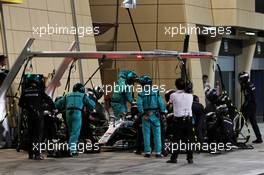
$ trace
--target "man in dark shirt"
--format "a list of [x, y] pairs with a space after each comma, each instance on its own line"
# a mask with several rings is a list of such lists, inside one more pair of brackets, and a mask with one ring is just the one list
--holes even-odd
[[[26, 113], [28, 125], [28, 140], [29, 138], [28, 147], [28, 153], [29, 159], [42, 160], [43, 158], [41, 154], [40, 147], [39, 147], [42, 140], [44, 127], [44, 117], [43, 113], [47, 105], [51, 108], [51, 110], [55, 108], [52, 100], [49, 96], [45, 94], [45, 87], [42, 75], [28, 74], [29, 75], [25, 75], [24, 82], [24, 86], [22, 90], [22, 94], [19, 101], [19, 105], [23, 110]], [[43, 104], [48, 104], [46, 105]]]
[[194, 123], [197, 138], [200, 143], [203, 143], [204, 141], [205, 125], [205, 111], [204, 107], [199, 101], [199, 97], [195, 95], [194, 95], [192, 108], [194, 120], [195, 120], [195, 125]]
[[241, 91], [244, 95], [244, 103], [242, 104], [241, 111], [246, 119], [247, 120], [249, 119], [257, 139], [254, 141], [252, 142], [255, 143], [261, 143], [263, 142], [261, 134], [259, 128], [257, 124], [256, 117], [256, 93], [255, 91], [256, 89], [253, 83], [250, 82], [249, 78], [249, 74], [246, 72], [242, 72], [238, 74], [238, 79], [241, 86]]

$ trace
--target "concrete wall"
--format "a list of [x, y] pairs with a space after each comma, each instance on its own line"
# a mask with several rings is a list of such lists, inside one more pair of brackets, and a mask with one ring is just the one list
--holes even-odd
[[[168, 1], [164, 0], [160, 1], [154, 0], [143, 0], [138, 2], [137, 8], [130, 11], [131, 12], [143, 51], [159, 49], [164, 50], [173, 50], [182, 51], [183, 47], [184, 35], [177, 35], [173, 37], [165, 34], [165, 27], [173, 27], [181, 25], [186, 25], [186, 16], [184, 2], [180, 0], [176, 1]], [[162, 58], [163, 59], [136, 61], [130, 60], [113, 62], [112, 69], [128, 69], [135, 70], [140, 75], [147, 74], [153, 77], [154, 83], [160, 85], [165, 84], [167, 89], [174, 88], [175, 79], [180, 77], [180, 68], [176, 69], [178, 64], [177, 60], [166, 59]], [[117, 50], [139, 50], [134, 32], [126, 9], [120, 8], [119, 11], [119, 28]], [[92, 17], [94, 22], [104, 22], [115, 23], [116, 7], [116, 1], [102, 0], [98, 1], [94, 0], [90, 0]], [[114, 29], [110, 29], [106, 34], [96, 38], [96, 42], [99, 49], [103, 45], [112, 44]], [[191, 41], [197, 44], [197, 38], [196, 41]], [[111, 49], [111, 46], [107, 47]], [[195, 51], [197, 51], [196, 47]]]
[[255, 0], [220, 0], [222, 1], [216, 0], [212, 0], [212, 4], [214, 21], [216, 26], [236, 26], [262, 30], [264, 29], [264, 14], [258, 13], [255, 12]]
[[[184, 35], [176, 35], [173, 37], [165, 34], [164, 27], [172, 27], [181, 25], [186, 26], [206, 25], [213, 26], [234, 26], [245, 27], [253, 29], [264, 29], [264, 15], [259, 13], [255, 13], [255, 0], [249, 0], [188, 0], [139, 0], [136, 8], [131, 11], [143, 50], [151, 50], [158, 49], [182, 51], [183, 47]], [[130, 69], [135, 70], [140, 74], [146, 73], [154, 77], [157, 83], [162, 83], [166, 84], [168, 89], [174, 87], [174, 82], [175, 78], [179, 77], [179, 72], [174, 71], [178, 61], [159, 60], [155, 61], [144, 61], [140, 62], [132, 61], [121, 61], [114, 63], [108, 68], [113, 69]], [[119, 13], [118, 50], [139, 50], [133, 30], [126, 9], [120, 8]], [[194, 83], [194, 87], [195, 93], [204, 98], [201, 78], [203, 73], [209, 75], [211, 84], [214, 84], [214, 73], [212, 61], [200, 62], [200, 60], [193, 60], [188, 63], [190, 77]], [[116, 23], [116, 0], [90, 0], [92, 17], [94, 22], [101, 22]], [[114, 28], [101, 36], [96, 38], [97, 48], [111, 48], [114, 34]], [[206, 46], [206, 50], [213, 52], [214, 56], [218, 56], [221, 43], [221, 37], [207, 40]], [[197, 35], [192, 34], [189, 45], [189, 51], [199, 51]], [[242, 59], [249, 59], [244, 57]]]
[[[47, 35], [40, 37], [37, 35], [33, 34], [33, 27], [50, 25], [65, 26], [69, 27], [73, 26], [71, 6], [70, 5], [70, 0], [24, 0], [24, 3], [16, 5], [15, 4], [3, 5], [6, 31], [7, 37], [8, 52], [10, 67], [12, 65], [24, 46], [28, 38], [36, 38], [33, 46], [33, 50], [48, 51], [66, 51], [70, 45], [74, 40], [74, 35]], [[33, 59], [33, 72], [43, 74], [46, 76], [59, 66], [59, 65], [62, 60], [61, 58], [45, 58], [37, 59]], [[79, 26], [92, 26], [90, 11], [89, 0], [76, 0], [76, 4], [77, 22]], [[82, 51], [89, 50], [96, 50], [94, 36], [86, 36], [80, 39], [80, 47]], [[88, 79], [92, 72], [97, 68], [98, 64], [97, 60], [84, 60], [83, 63], [84, 79]], [[63, 92], [67, 76], [67, 72], [66, 72], [61, 82], [61, 88], [60, 86], [54, 95], [61, 95]], [[72, 74], [72, 80], [71, 82], [72, 86], [75, 82], [79, 82], [79, 74], [78, 69]], [[96, 74], [94, 82], [97, 84], [101, 84], [100, 74]], [[21, 72], [17, 77], [15, 85], [20, 81]]]

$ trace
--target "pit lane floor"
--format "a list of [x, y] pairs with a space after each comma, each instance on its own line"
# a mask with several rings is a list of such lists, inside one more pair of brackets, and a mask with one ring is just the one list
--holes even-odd
[[[264, 174], [264, 144], [257, 145], [254, 145], [255, 149], [251, 150], [236, 150], [231, 152], [227, 152], [219, 155], [213, 155], [205, 153], [197, 154], [194, 155], [194, 164], [188, 165], [185, 159], [185, 155], [179, 155], [178, 164], [167, 164], [166, 162], [168, 158], [157, 159], [153, 157], [149, 159], [142, 156], [134, 155], [133, 153], [123, 152], [103, 152], [99, 154], [83, 154], [76, 158], [46, 158], [45, 160], [39, 161], [28, 160], [26, 153], [18, 153], [14, 150], [0, 150], [0, 174], [9, 175], [9, 174], [20, 175], [42, 175], [50, 174], [61, 175], [68, 174], [66, 175], [91, 174], [103, 174], [107, 175], [120, 174], [128, 174], [132, 175], [143, 174], [150, 174], [148, 175], [161, 174], [198, 175], [210, 174], [211, 175], [220, 175], [224, 174], [233, 175], [251, 175]], [[262, 133], [264, 133], [264, 124], [260, 124]], [[256, 137], [252, 136], [253, 140]]]

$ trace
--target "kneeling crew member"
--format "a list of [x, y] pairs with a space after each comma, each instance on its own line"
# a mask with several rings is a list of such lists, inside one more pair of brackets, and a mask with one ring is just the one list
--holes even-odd
[[177, 163], [177, 159], [178, 155], [180, 152], [179, 147], [180, 149], [180, 141], [182, 144], [186, 144], [187, 150], [186, 149], [187, 155], [187, 159], [188, 163], [193, 163], [193, 154], [192, 150], [188, 148], [187, 144], [192, 142], [193, 133], [192, 118], [192, 113], [193, 95], [189, 94], [184, 91], [186, 87], [185, 85], [185, 81], [182, 78], [176, 79], [175, 85], [178, 90], [174, 93], [170, 95], [170, 98], [169, 103], [173, 105], [174, 117], [174, 133], [173, 140], [175, 144], [179, 144], [177, 150], [173, 150], [170, 160], [167, 161], [167, 163]]

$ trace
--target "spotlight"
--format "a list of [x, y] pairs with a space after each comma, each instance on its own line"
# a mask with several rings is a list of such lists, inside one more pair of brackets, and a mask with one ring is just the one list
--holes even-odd
[[245, 34], [250, 36], [254, 36], [257, 35], [253, 32], [245, 32]]
[[262, 51], [261, 46], [261, 45], [258, 41], [257, 46], [257, 54], [260, 55]]
[[136, 8], [136, 0], [124, 0], [122, 4], [121, 3], [121, 7], [126, 8], [130, 8], [131, 9]]
[[224, 52], [228, 52], [229, 50], [229, 45], [228, 40], [224, 40], [224, 44], [223, 42], [224, 46]]

